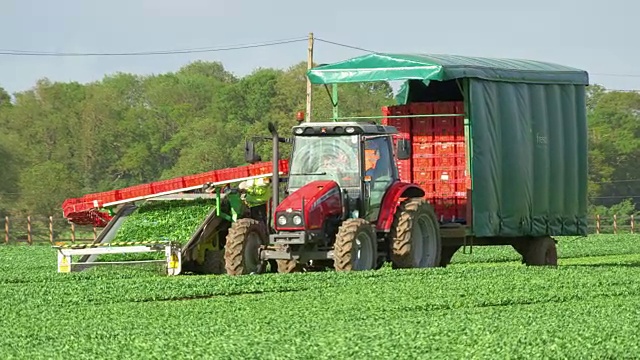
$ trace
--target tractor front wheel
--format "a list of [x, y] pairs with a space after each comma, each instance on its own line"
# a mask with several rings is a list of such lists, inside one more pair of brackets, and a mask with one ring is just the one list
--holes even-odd
[[410, 198], [401, 203], [396, 212], [390, 235], [391, 240], [390, 247], [391, 261], [394, 268], [420, 268], [435, 267], [440, 265], [442, 247], [439, 229], [439, 225], [433, 208], [424, 198]]
[[266, 262], [260, 260], [260, 248], [267, 243], [267, 231], [263, 223], [250, 218], [242, 218], [233, 223], [229, 230], [226, 240], [225, 249], [225, 266], [227, 274], [232, 275], [240, 275], [265, 272]]
[[340, 227], [337, 234], [334, 247], [334, 267], [336, 271], [355, 271], [370, 270], [375, 268], [377, 257], [377, 238], [373, 226], [364, 219], [347, 219]]

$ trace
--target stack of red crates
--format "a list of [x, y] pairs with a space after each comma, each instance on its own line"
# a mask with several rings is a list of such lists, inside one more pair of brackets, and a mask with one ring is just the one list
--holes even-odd
[[[399, 132], [398, 137], [410, 139], [412, 144], [412, 159], [403, 161], [397, 160], [401, 179], [420, 185], [426, 192], [425, 198], [429, 200], [442, 222], [456, 222], [467, 218], [467, 187], [471, 183], [466, 168], [466, 149], [464, 131], [464, 116], [445, 116], [456, 114], [464, 114], [464, 102], [422, 102], [383, 108], [383, 124], [396, 127]], [[412, 115], [411, 117], [389, 118], [388, 115]], [[443, 114], [439, 117], [420, 117], [415, 115], [431, 115], [433, 114]]]
[[[403, 117], [395, 117], [409, 114], [409, 107], [406, 105], [397, 105], [399, 106], [382, 107], [382, 112], [384, 117], [382, 121], [383, 125], [395, 126], [398, 132], [394, 139], [394, 147], [396, 144], [396, 139], [401, 138], [411, 140], [411, 118]], [[397, 164], [400, 178], [404, 181], [412, 181], [412, 170], [411, 159], [406, 160], [397, 160]]]
[[[77, 224], [93, 224], [100, 227], [106, 226], [111, 217], [107, 212], [101, 212], [97, 210], [105, 204], [165, 192], [192, 187], [197, 187], [208, 182], [218, 182], [227, 181], [272, 173], [272, 162], [263, 162], [255, 164], [217, 170], [143, 184], [135, 185], [121, 189], [85, 195], [80, 198], [73, 198], [65, 200], [62, 205], [64, 217]], [[279, 160], [279, 170], [286, 175], [289, 169], [287, 160]]]

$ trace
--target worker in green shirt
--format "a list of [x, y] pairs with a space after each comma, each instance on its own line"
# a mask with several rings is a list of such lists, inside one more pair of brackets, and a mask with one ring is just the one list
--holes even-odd
[[252, 207], [253, 206], [264, 204], [268, 202], [271, 196], [270, 178], [262, 178], [246, 180], [239, 184], [239, 189], [244, 193], [243, 197], [248, 206]]

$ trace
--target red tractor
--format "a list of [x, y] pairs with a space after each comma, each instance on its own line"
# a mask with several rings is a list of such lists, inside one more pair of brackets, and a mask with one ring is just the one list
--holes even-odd
[[[397, 133], [397, 128], [362, 122], [321, 122], [315, 123], [302, 123], [293, 127], [293, 137], [288, 139], [279, 136], [273, 124], [269, 124], [273, 145], [273, 159], [279, 159], [279, 143], [293, 143], [284, 200], [279, 201], [280, 181], [278, 176], [273, 177], [270, 215], [271, 225], [255, 218], [242, 218], [232, 224], [226, 239], [225, 264], [228, 274], [235, 275], [264, 272], [269, 261], [282, 273], [331, 267], [338, 271], [379, 269], [386, 261], [390, 261], [394, 268], [418, 268], [439, 266], [441, 253], [441, 241], [438, 221], [433, 208], [423, 197], [425, 193], [419, 186], [399, 180], [395, 157], [401, 160], [411, 158], [411, 146], [407, 139], [398, 139], [394, 150], [393, 135]], [[252, 163], [259, 159], [252, 142], [247, 141], [245, 154], [246, 160]], [[273, 173], [278, 175], [278, 161], [273, 161]]]

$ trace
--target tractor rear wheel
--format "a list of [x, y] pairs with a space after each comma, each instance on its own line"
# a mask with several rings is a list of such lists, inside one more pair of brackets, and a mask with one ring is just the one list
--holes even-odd
[[390, 235], [391, 240], [390, 247], [391, 262], [394, 268], [420, 268], [435, 267], [440, 265], [441, 253], [442, 249], [439, 226], [434, 209], [424, 198], [410, 198], [401, 203], [396, 212]]
[[343, 222], [338, 231], [334, 246], [334, 267], [336, 271], [358, 271], [375, 269], [377, 257], [377, 238], [373, 226], [364, 219], [356, 218], [358, 219], [349, 219]]
[[266, 262], [260, 260], [260, 248], [267, 244], [267, 231], [263, 223], [251, 218], [242, 218], [233, 223], [226, 238], [225, 251], [225, 266], [227, 274], [232, 275], [240, 275], [265, 272]]
[[557, 256], [557, 249], [555, 240], [552, 238], [547, 236], [531, 239], [528, 244], [525, 259], [526, 265], [539, 266], [557, 266], [558, 257]]

